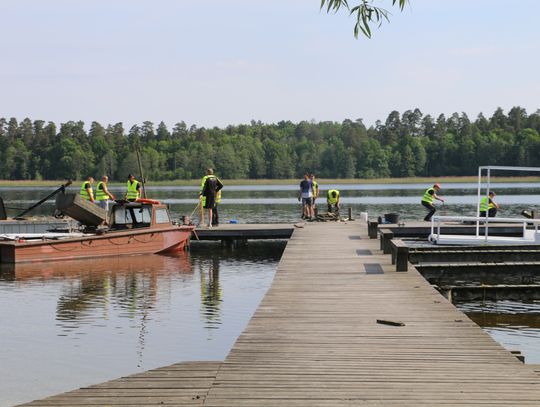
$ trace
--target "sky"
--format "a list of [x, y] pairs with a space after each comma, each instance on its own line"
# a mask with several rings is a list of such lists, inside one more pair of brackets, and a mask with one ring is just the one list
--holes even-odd
[[[384, 122], [390, 112], [419, 108], [424, 114], [439, 115], [465, 112], [472, 120], [481, 112], [488, 117], [500, 106], [506, 113], [512, 106], [522, 106], [530, 114], [540, 108], [540, 23], [540, 0], [411, 0], [402, 13], [393, 8], [391, 21], [374, 30], [372, 39], [353, 37], [354, 19], [345, 12], [327, 14], [319, 9], [320, 0], [15, 0], [0, 0], [0, 117], [52, 121], [58, 124], [71, 120], [97, 121], [104, 125], [122, 122], [127, 128], [147, 120], [157, 123], [163, 121], [170, 127], [180, 121], [200, 127], [224, 127], [259, 120], [267, 124], [282, 121], [337, 121], [362, 119], [369, 126], [380, 120]], [[391, 0], [380, 0], [378, 5], [391, 9]]]

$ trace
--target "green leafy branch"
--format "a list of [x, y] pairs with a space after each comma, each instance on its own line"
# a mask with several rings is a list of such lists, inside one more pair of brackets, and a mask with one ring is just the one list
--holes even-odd
[[[337, 12], [342, 8], [347, 9], [350, 15], [356, 15], [356, 23], [354, 27], [354, 35], [357, 39], [360, 31], [368, 38], [371, 38], [372, 34], [370, 24], [376, 24], [379, 28], [385, 20], [389, 23], [389, 16], [391, 13], [386, 9], [373, 5], [373, 0], [361, 0], [361, 3], [352, 7], [349, 5], [347, 0], [321, 0], [321, 9], [326, 8], [327, 13], [332, 11]], [[392, 6], [397, 5], [402, 12], [408, 0], [392, 0]]]

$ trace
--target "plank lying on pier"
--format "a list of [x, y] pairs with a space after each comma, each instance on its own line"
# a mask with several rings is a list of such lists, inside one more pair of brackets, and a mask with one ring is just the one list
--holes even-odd
[[165, 405], [186, 406], [202, 406], [208, 390], [214, 379], [221, 362], [184, 362], [111, 381], [101, 384], [84, 388], [22, 405], [35, 407], [40, 406], [153, 406]]
[[225, 224], [212, 228], [198, 227], [194, 232], [192, 236], [192, 240], [233, 240], [256, 239], [286, 239], [290, 238], [295, 228], [293, 224]]
[[[382, 256], [377, 241], [369, 240], [364, 225], [354, 222], [346, 224], [307, 224], [305, 228], [296, 230], [288, 243], [271, 287], [246, 329], [239, 338], [220, 369], [205, 402], [205, 406], [411, 406], [537, 406], [540, 399], [540, 378], [494, 341], [467, 317], [448, 302], [413, 269], [407, 273], [394, 273], [389, 256]], [[404, 324], [397, 326], [377, 323], [377, 319]], [[372, 273], [373, 265], [378, 265], [378, 273]]]

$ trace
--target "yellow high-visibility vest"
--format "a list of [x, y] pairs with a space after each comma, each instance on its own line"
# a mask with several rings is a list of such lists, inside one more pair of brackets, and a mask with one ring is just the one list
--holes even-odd
[[489, 198], [485, 196], [481, 199], [480, 204], [480, 211], [483, 212], [487, 211], [489, 207], [489, 209], [491, 209], [495, 207], [495, 206], [491, 201], [488, 206], [488, 203], [487, 205], [488, 199]]
[[[89, 182], [90, 181], [86, 181], [84, 182], [83, 183], [81, 187], [80, 194], [80, 196], [84, 199], [89, 200], [91, 199], [89, 194], [88, 193], [87, 188], [90, 188], [92, 191], [93, 193], [93, 190]], [[86, 186], [88, 183], [88, 187]]]
[[130, 201], [135, 201], [138, 197], [139, 199], [139, 191], [137, 187], [140, 181], [134, 180], [132, 184], [129, 179], [127, 182], [127, 194], [126, 199]]
[[97, 183], [95, 200], [100, 201], [109, 199], [109, 197], [105, 192], [102, 187], [104, 183], [101, 181]]
[[[340, 194], [338, 190], [332, 189], [334, 190], [329, 190], [327, 193], [327, 203], [333, 205], [337, 203], [339, 199], [339, 194]], [[333, 198], [332, 194], [334, 191], [336, 196], [334, 197]]]
[[[426, 202], [430, 204], [434, 203], [433, 202], [433, 195], [435, 192], [433, 187], [431, 187], [426, 190], [422, 199], [422, 202]], [[431, 191], [432, 193], [432, 194], [430, 193]]]

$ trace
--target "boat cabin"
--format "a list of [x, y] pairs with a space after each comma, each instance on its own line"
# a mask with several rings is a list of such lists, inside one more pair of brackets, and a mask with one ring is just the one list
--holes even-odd
[[163, 204], [154, 204], [135, 202], [119, 204], [113, 205], [109, 214], [110, 228], [114, 230], [129, 229], [156, 226], [169, 226], [172, 224], [168, 208]]

